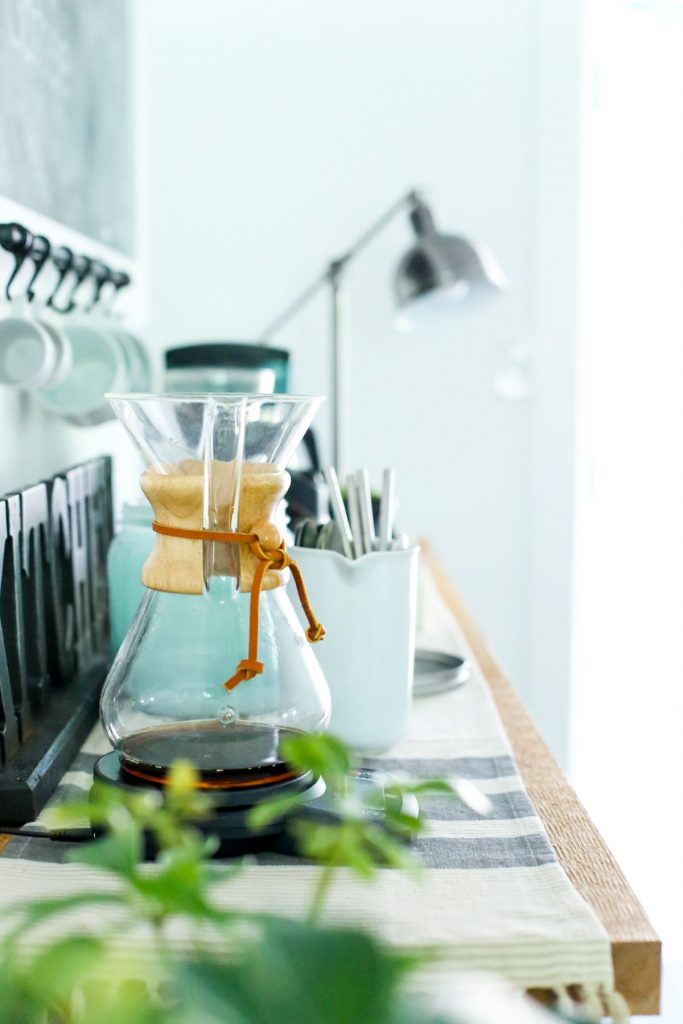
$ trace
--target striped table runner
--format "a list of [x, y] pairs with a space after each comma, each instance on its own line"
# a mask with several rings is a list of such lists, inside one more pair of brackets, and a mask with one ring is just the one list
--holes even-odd
[[[369, 763], [418, 778], [464, 776], [472, 780], [491, 798], [493, 812], [483, 820], [463, 805], [441, 796], [420, 801], [428, 828], [414, 845], [426, 868], [417, 878], [387, 868], [369, 885], [340, 870], [332, 886], [326, 912], [329, 919], [372, 928], [397, 947], [409, 949], [433, 948], [435, 955], [418, 980], [426, 986], [448, 979], [457, 968], [497, 971], [521, 987], [554, 989], [561, 1009], [571, 1010], [570, 988], [587, 1020], [600, 1020], [604, 1009], [619, 1023], [628, 1019], [627, 1007], [614, 991], [610, 943], [604, 928], [570, 882], [556, 858], [542, 824], [526, 792], [491, 694], [459, 627], [445, 607], [431, 578], [423, 572], [420, 581], [419, 644], [464, 654], [472, 660], [470, 680], [458, 690], [414, 700], [410, 734], [389, 753]], [[216, 897], [224, 906], [299, 916], [305, 912], [319, 871], [315, 866], [265, 855], [242, 871], [238, 881], [217, 885]], [[12, 900], [82, 889], [87, 868], [62, 863], [63, 849], [49, 840], [19, 837], [9, 842], [0, 861], [0, 910]], [[99, 725], [92, 733], [53, 798], [61, 801], [88, 788], [95, 758], [109, 748]], [[90, 927], [93, 923], [86, 912], [79, 915], [78, 927]]]

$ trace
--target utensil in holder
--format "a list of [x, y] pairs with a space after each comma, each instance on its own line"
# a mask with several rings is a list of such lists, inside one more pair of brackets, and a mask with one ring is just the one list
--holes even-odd
[[331, 691], [332, 707], [329, 729], [358, 751], [370, 753], [387, 750], [404, 736], [409, 724], [413, 677], [415, 641], [418, 547], [397, 551], [375, 552], [351, 561], [335, 551], [297, 547], [292, 551], [305, 576], [311, 598], [327, 628], [326, 641], [315, 650]]

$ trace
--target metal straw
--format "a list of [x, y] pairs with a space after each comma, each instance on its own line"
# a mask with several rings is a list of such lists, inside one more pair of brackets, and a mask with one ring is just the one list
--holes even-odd
[[352, 559], [354, 555], [353, 544], [353, 535], [342, 496], [337, 474], [334, 467], [330, 467], [324, 470], [324, 475], [330, 491], [330, 498], [332, 507], [333, 517], [339, 528], [343, 552], [346, 557]]
[[363, 548], [365, 553], [370, 553], [374, 550], [375, 540], [374, 519], [373, 515], [371, 493], [368, 470], [361, 469], [356, 473], [357, 491], [357, 497], [360, 515]]
[[347, 479], [347, 498], [355, 558], [360, 558], [364, 553], [363, 539], [359, 507], [356, 482], [353, 476], [349, 475]]
[[383, 470], [383, 481], [380, 508], [379, 539], [379, 551], [390, 550], [393, 535], [394, 517], [395, 471], [390, 468]]

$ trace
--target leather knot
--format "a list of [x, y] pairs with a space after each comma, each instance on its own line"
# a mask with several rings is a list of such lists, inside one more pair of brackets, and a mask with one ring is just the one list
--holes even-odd
[[255, 557], [264, 562], [269, 563], [266, 569], [282, 570], [286, 568], [290, 565], [291, 560], [285, 548], [284, 541], [276, 548], [266, 548], [261, 544], [260, 540], [255, 540], [249, 544], [251, 550]]
[[234, 674], [223, 684], [225, 689], [231, 691], [241, 682], [249, 680], [262, 673], [264, 668], [264, 664], [256, 659], [247, 658], [240, 661]]
[[315, 643], [321, 641], [326, 634], [326, 630], [319, 621], [315, 626], [311, 625], [306, 631], [306, 637], [310, 643]]

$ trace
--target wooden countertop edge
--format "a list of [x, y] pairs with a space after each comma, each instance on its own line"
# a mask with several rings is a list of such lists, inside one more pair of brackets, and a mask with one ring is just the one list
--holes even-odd
[[588, 815], [488, 647], [481, 633], [456, 593], [429, 543], [421, 539], [422, 557], [433, 576], [442, 598], [460, 624], [488, 683], [509, 737], [527, 790], [544, 824], [560, 862], [576, 889], [593, 909], [607, 930], [611, 942], [616, 988], [626, 999], [633, 1014], [653, 1015], [659, 1013], [661, 981], [661, 943], [644, 910], [602, 837]]

